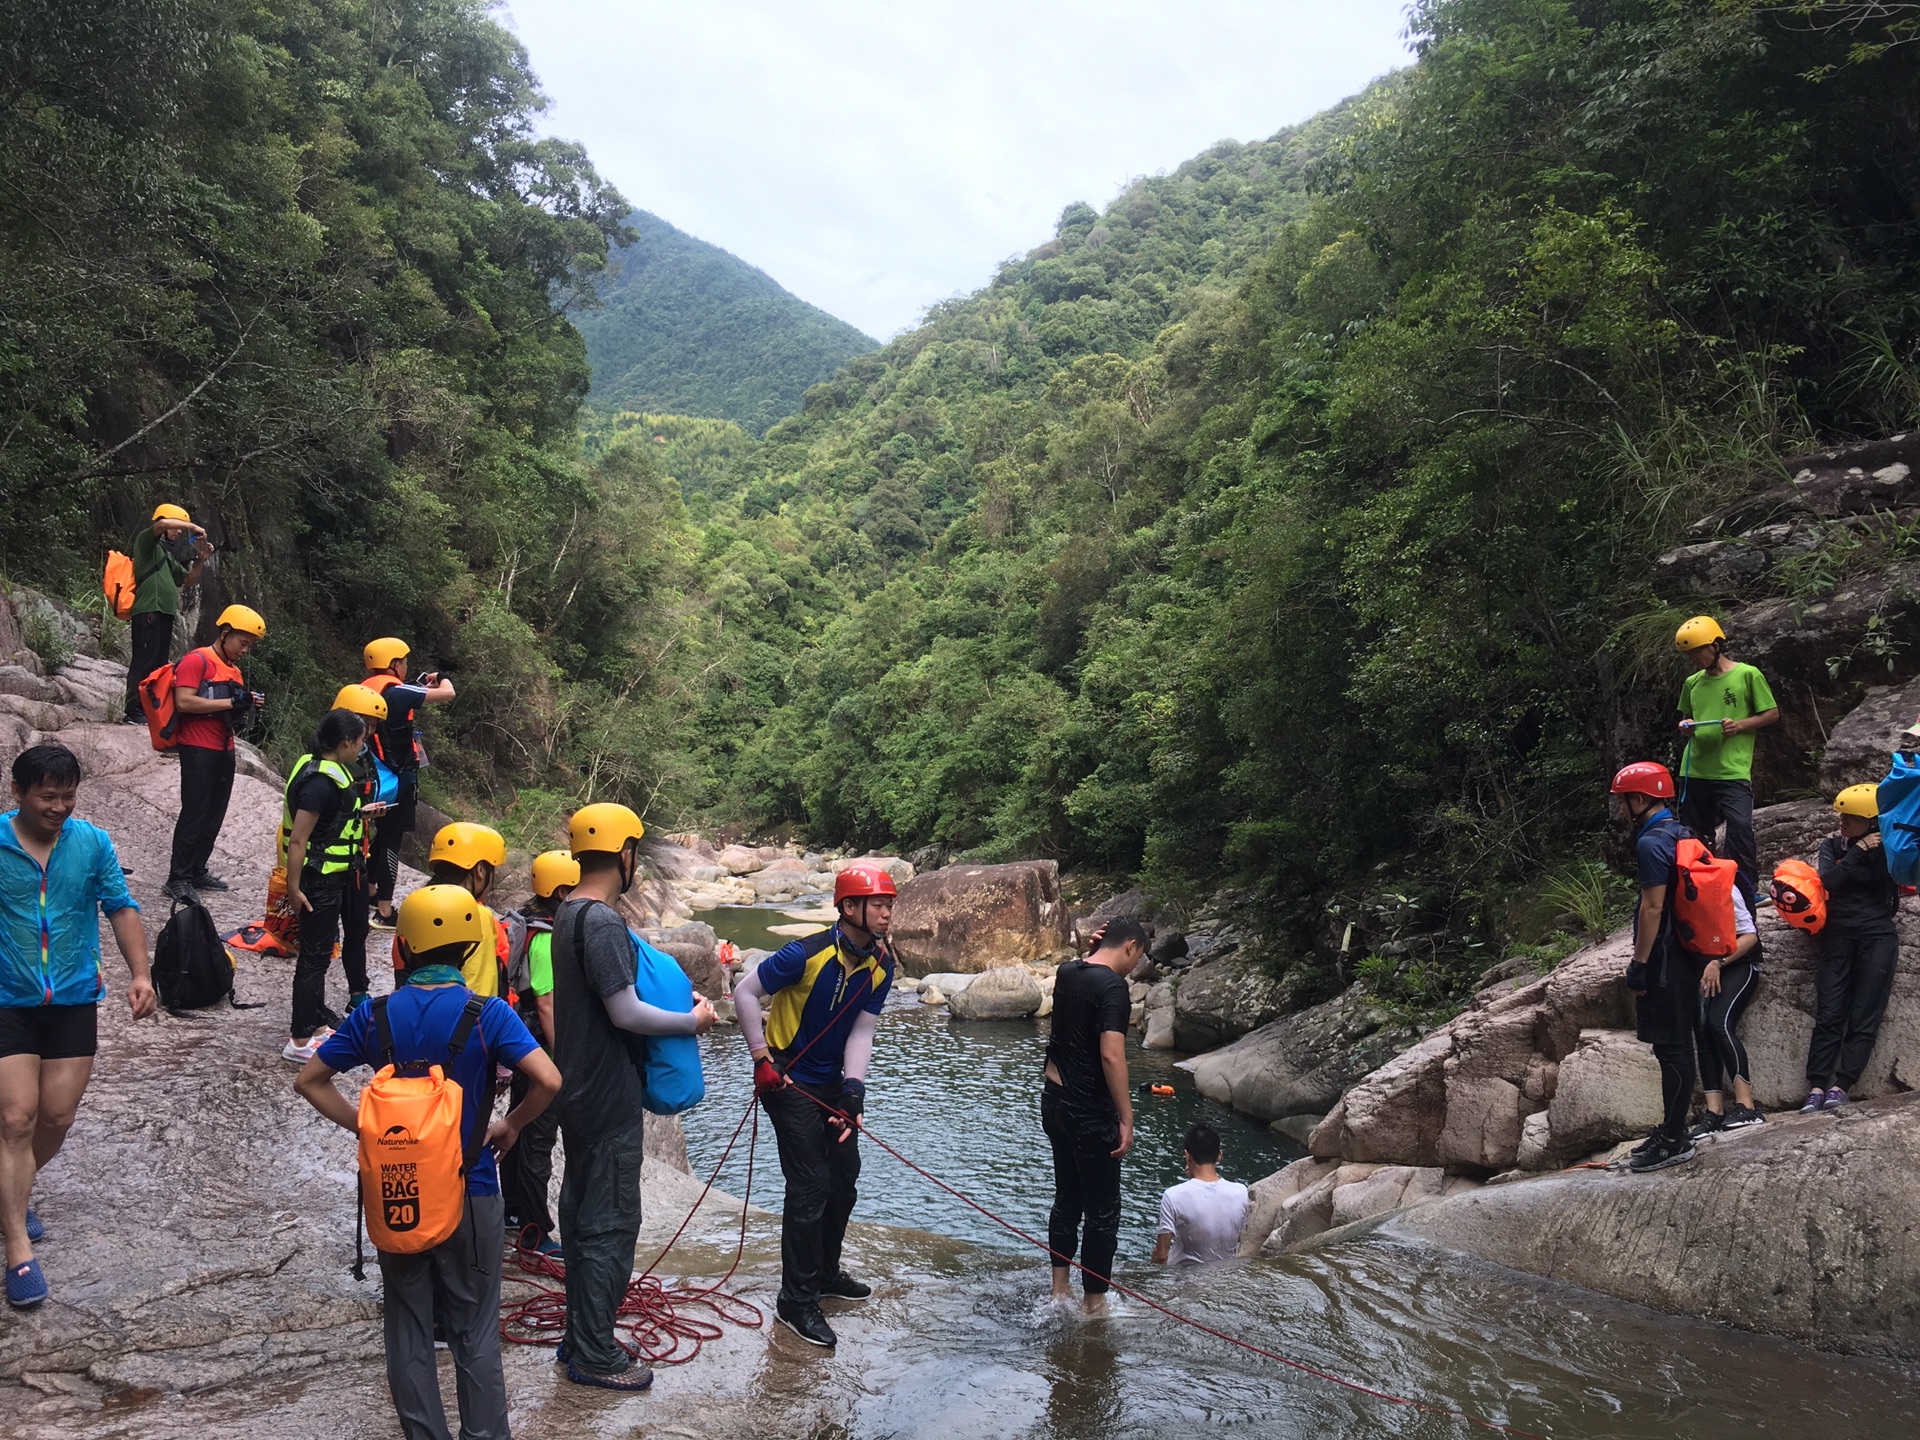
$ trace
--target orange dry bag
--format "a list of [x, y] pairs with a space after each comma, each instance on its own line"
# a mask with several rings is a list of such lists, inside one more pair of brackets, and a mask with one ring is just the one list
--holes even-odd
[[173, 664], [161, 665], [138, 683], [137, 695], [149, 729], [152, 747], [159, 751], [178, 747], [175, 674]]
[[1737, 948], [1733, 896], [1738, 866], [1731, 860], [1717, 859], [1700, 840], [1689, 837], [1678, 842], [1672, 900], [1675, 937], [1684, 950], [1705, 958], [1726, 958]]
[[1803, 860], [1787, 859], [1776, 865], [1770, 889], [1778, 916], [1785, 923], [1811, 933], [1818, 933], [1823, 929], [1827, 916], [1827, 898], [1823, 883], [1816, 869]]
[[109, 550], [103, 575], [103, 592], [115, 617], [122, 620], [129, 619], [135, 601], [136, 583], [133, 562], [129, 556], [117, 550]]
[[[372, 1020], [382, 1066], [361, 1092], [358, 1110], [360, 1209], [376, 1249], [397, 1254], [419, 1254], [447, 1241], [458, 1231], [466, 1199], [467, 1177], [472, 1158], [462, 1146], [463, 1090], [459, 1083], [448, 1078], [441, 1063], [395, 1063], [391, 1028], [386, 1013], [388, 996], [373, 1000]], [[485, 1001], [471, 996], [448, 1043], [447, 1064], [461, 1052], [476, 1027]], [[490, 1082], [480, 1117], [492, 1109], [492, 1087]], [[399, 1074], [402, 1069], [425, 1073]]]

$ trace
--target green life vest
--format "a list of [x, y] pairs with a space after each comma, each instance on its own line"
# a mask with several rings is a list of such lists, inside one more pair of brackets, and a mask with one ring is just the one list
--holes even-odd
[[343, 793], [343, 799], [331, 822], [321, 821], [308, 839], [306, 865], [324, 877], [344, 874], [360, 866], [363, 853], [364, 824], [361, 812], [361, 782], [347, 767], [331, 759], [316, 760], [311, 754], [301, 756], [283, 793], [283, 817], [279, 835], [279, 858], [285, 866], [293, 828], [293, 791], [314, 772], [324, 775]]

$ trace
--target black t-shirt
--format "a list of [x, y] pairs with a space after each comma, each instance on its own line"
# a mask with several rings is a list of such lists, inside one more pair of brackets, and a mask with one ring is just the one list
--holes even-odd
[[[349, 802], [352, 792], [343, 790], [316, 768], [292, 787], [291, 812], [296, 815], [301, 811], [312, 811], [319, 817], [309, 841], [303, 871], [303, 884], [307, 876], [318, 876], [323, 855], [321, 838], [331, 833], [340, 821], [342, 809]], [[340, 876], [326, 877], [329, 881], [338, 881]]]
[[[571, 1132], [591, 1139], [629, 1128], [643, 1119], [645, 1050], [641, 1038], [612, 1025], [602, 998], [636, 984], [638, 958], [624, 919], [602, 902], [582, 900], [564, 902], [556, 913], [551, 940], [555, 1031], [552, 1055], [564, 1079], [557, 1105], [560, 1121]], [[585, 916], [585, 955], [579, 953], [575, 936]]]
[[1100, 1038], [1106, 1032], [1126, 1033], [1132, 1013], [1128, 983], [1107, 966], [1071, 959], [1057, 968], [1051, 1033], [1045, 1055], [1061, 1077], [1066, 1112], [1075, 1122], [1094, 1127], [1117, 1125], [1118, 1115], [1101, 1065]]

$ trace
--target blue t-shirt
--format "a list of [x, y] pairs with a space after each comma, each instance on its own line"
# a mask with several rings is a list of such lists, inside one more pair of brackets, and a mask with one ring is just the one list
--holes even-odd
[[[1677, 844], [1688, 834], [1669, 809], [1662, 807], [1644, 820], [1636, 839], [1636, 882], [1641, 888], [1672, 885], [1677, 856]], [[1672, 894], [1662, 912], [1660, 941], [1664, 941], [1670, 931], [1672, 911]], [[1637, 940], [1638, 912], [1636, 908], [1634, 926]]]
[[[488, 997], [473, 1032], [459, 1056], [448, 1065], [448, 1044], [472, 993], [460, 985], [438, 988], [403, 987], [389, 996], [386, 1011], [393, 1038], [395, 1060], [400, 1063], [441, 1064], [463, 1090], [463, 1145], [470, 1147], [477, 1141], [476, 1127], [485, 1122], [477, 1113], [493, 1063], [513, 1066], [538, 1047], [527, 1027], [502, 999]], [[317, 1057], [332, 1070], [343, 1071], [362, 1065], [377, 1068], [381, 1063], [372, 1003], [364, 1003], [318, 1048]], [[468, 1194], [484, 1197], [500, 1193], [496, 1161], [491, 1150], [482, 1148], [469, 1174]]]

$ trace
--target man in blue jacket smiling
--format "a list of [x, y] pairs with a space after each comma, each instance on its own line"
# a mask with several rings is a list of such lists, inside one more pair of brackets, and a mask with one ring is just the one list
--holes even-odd
[[72, 816], [81, 774], [78, 759], [61, 744], [47, 743], [28, 748], [12, 762], [15, 809], [0, 817], [0, 1232], [5, 1233], [7, 1301], [18, 1309], [39, 1305], [50, 1293], [32, 1247], [43, 1228], [27, 1204], [35, 1174], [59, 1152], [91, 1074], [97, 1046], [97, 1010], [107, 991], [95, 910], [107, 914], [131, 977], [126, 995], [135, 1020], [153, 1014], [156, 1003], [139, 909], [129, 894], [113, 843], [104, 830]]

